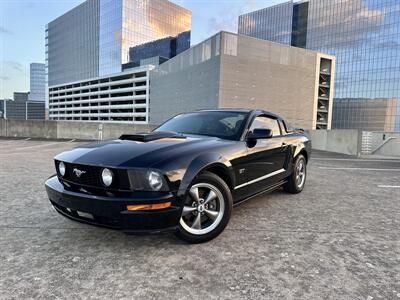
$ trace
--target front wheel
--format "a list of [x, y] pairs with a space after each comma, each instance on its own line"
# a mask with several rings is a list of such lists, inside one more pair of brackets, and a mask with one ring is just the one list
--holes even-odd
[[212, 173], [204, 172], [195, 179], [190, 188], [183, 207], [182, 214], [176, 234], [180, 238], [191, 243], [200, 243], [208, 241], [219, 235], [224, 229], [228, 223], [231, 215], [233, 200], [228, 186], [220, 177]]
[[299, 154], [295, 159], [293, 166], [293, 171], [291, 175], [287, 178], [287, 182], [283, 187], [286, 192], [293, 193], [293, 194], [300, 193], [303, 189], [305, 184], [306, 178], [306, 169], [307, 165], [305, 157], [301, 154]]

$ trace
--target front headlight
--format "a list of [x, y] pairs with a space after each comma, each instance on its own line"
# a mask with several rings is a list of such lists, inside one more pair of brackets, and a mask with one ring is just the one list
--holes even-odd
[[164, 176], [160, 171], [153, 169], [132, 169], [128, 171], [128, 176], [131, 189], [135, 191], [158, 191], [156, 192], [164, 191], [168, 191], [169, 187], [167, 182]]
[[159, 191], [162, 188], [163, 184], [163, 179], [161, 174], [155, 171], [149, 171], [147, 174], [147, 178], [148, 184], [151, 189], [155, 191]]
[[58, 167], [59, 172], [61, 176], [64, 176], [66, 171], [66, 168], [64, 163], [63, 162], [59, 162]]
[[112, 183], [113, 179], [113, 175], [112, 171], [106, 168], [102, 170], [102, 178], [103, 184], [107, 187], [109, 187]]

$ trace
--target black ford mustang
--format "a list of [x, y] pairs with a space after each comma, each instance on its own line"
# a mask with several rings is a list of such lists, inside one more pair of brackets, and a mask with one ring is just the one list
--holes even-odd
[[306, 178], [306, 166], [310, 155], [311, 143], [308, 137], [300, 130], [292, 130], [281, 117], [265, 111], [237, 109], [224, 109], [194, 112], [179, 115], [169, 120], [151, 132], [144, 134], [122, 135], [119, 139], [88, 144], [62, 153], [55, 157], [55, 166], [58, 173], [46, 180], [46, 189], [50, 200], [55, 209], [65, 216], [75, 220], [122, 230], [128, 233], [155, 232], [166, 230], [174, 230], [179, 237], [187, 241], [195, 243], [208, 241], [222, 232], [229, 220], [233, 206], [255, 195], [280, 187], [291, 193], [300, 193], [304, 187]]

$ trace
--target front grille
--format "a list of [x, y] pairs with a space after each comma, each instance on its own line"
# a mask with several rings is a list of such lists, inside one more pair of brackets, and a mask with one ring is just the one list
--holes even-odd
[[[65, 179], [80, 185], [95, 186], [97, 187], [102, 186], [101, 177], [102, 168], [92, 166], [72, 164], [66, 164], [66, 173], [64, 177]], [[75, 172], [80, 172], [78, 171], [84, 172], [78, 177]]]
[[[58, 175], [61, 179], [77, 185], [97, 188], [117, 190], [129, 190], [130, 188], [129, 181], [126, 170], [122, 170], [109, 168], [114, 174], [112, 185], [108, 187], [104, 186], [101, 179], [101, 174], [104, 168], [104, 167], [93, 166], [87, 165], [67, 163], [64, 162], [66, 167], [66, 171], [65, 175], [61, 177], [59, 173]], [[58, 162], [56, 162], [56, 168], [58, 173], [58, 167], [57, 169]]]

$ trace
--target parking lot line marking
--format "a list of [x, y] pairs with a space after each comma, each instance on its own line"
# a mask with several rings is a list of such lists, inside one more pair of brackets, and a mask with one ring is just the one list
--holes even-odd
[[319, 167], [320, 169], [335, 170], [357, 170], [374, 171], [395, 171], [400, 172], [400, 169], [392, 168], [385, 169], [381, 168], [365, 168], [347, 167]]
[[390, 185], [378, 185], [379, 188], [400, 188], [400, 186]]
[[16, 148], [15, 150], [19, 150], [35, 148], [42, 147], [50, 146], [54, 145], [58, 145], [66, 143], [69, 143], [73, 140], [71, 140], [64, 142], [60, 142], [48, 143], [36, 145], [23, 147]]
[[390, 159], [364, 159], [360, 158], [360, 159], [355, 158], [353, 159], [335, 158], [311, 158], [311, 160], [330, 161], [347, 161], [366, 162], [400, 162], [400, 160]]

